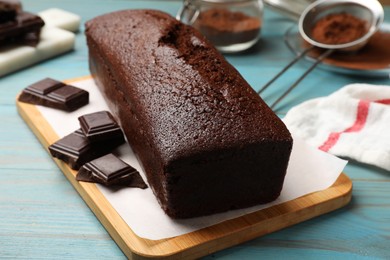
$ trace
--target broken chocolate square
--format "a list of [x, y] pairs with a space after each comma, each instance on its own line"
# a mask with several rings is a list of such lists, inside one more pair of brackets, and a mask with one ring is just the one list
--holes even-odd
[[17, 13], [22, 9], [20, 1], [14, 0], [0, 0], [0, 23], [4, 23], [6, 22], [15, 20], [16, 18]]
[[121, 129], [109, 111], [102, 111], [93, 113], [84, 115], [78, 118], [82, 130], [85, 135], [89, 140], [94, 141], [100, 141], [111, 138], [117, 135], [124, 135]]
[[50, 78], [47, 78], [42, 80], [31, 85], [24, 89], [19, 97], [19, 101], [39, 105], [50, 107], [71, 112], [89, 103], [89, 93], [86, 91], [76, 87], [69, 85], [63, 83]]
[[0, 23], [0, 45], [5, 45], [13, 43], [24, 43], [25, 37], [32, 33], [39, 35], [41, 29], [44, 25], [44, 21], [38, 16], [27, 12], [23, 12], [18, 13], [15, 19], [6, 22]]
[[123, 161], [119, 158], [112, 154], [108, 154], [87, 163], [81, 168], [75, 178], [79, 181], [93, 182], [102, 184], [106, 186], [110, 186], [114, 185], [130, 187], [137, 187], [143, 189], [147, 188], [146, 184], [143, 180], [138, 171]]
[[123, 135], [118, 135], [104, 141], [96, 142], [91, 142], [86, 138], [80, 128], [74, 132], [64, 137], [53, 144], [49, 146], [49, 150], [52, 156], [61, 160], [68, 164], [72, 169], [77, 170], [85, 163], [109, 153], [115, 148], [125, 142]]

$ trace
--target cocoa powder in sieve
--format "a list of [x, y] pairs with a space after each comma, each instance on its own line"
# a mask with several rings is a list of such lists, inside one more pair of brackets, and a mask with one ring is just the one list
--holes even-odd
[[336, 13], [327, 15], [316, 22], [312, 30], [312, 38], [317, 41], [321, 43], [328, 44], [341, 44], [351, 42], [360, 38], [365, 35], [367, 31], [366, 26], [366, 22], [350, 14], [346, 13]]
[[[335, 52], [323, 60], [323, 63], [347, 69], [368, 70], [373, 70], [390, 69], [390, 30], [380, 30], [374, 34], [363, 48], [355, 52]], [[339, 44], [353, 41], [363, 36], [367, 31], [365, 22], [351, 15], [343, 13], [338, 13], [340, 14], [329, 15], [318, 21], [313, 28], [312, 37], [318, 41], [329, 44]], [[316, 48], [308, 54], [316, 59], [323, 51], [321, 48]], [[305, 43], [306, 47], [309, 43]]]

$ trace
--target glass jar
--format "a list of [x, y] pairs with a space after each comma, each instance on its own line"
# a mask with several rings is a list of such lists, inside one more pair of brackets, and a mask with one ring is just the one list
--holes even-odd
[[222, 52], [229, 53], [242, 51], [247, 49], [254, 45], [259, 40], [262, 23], [263, 7], [263, 0], [185, 0], [182, 7], [177, 14], [177, 19], [196, 28], [210, 41], [214, 44], [216, 48]]

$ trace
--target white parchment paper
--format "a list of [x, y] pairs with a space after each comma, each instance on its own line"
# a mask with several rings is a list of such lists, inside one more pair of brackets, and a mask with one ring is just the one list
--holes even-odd
[[[115, 191], [98, 184], [97, 186], [119, 214], [134, 232], [140, 237], [155, 240], [177, 236], [187, 233], [256, 211], [297, 198], [306, 194], [325, 189], [332, 185], [341, 173], [347, 162], [331, 155], [318, 150], [307, 145], [302, 141], [294, 137], [294, 145], [282, 192], [279, 198], [275, 202], [243, 209], [231, 211], [214, 215], [183, 220], [174, 220], [167, 216], [160, 207], [150, 188], [144, 190], [133, 188], [125, 188]], [[105, 110], [109, 110], [104, 100], [92, 79], [85, 79], [71, 84], [84, 89], [90, 93], [90, 104], [72, 113], [68, 113], [49, 108], [38, 106], [39, 110], [60, 138], [79, 128], [78, 117], [84, 114]], [[146, 181], [145, 175], [129, 146], [126, 143], [113, 152], [138, 170]]]

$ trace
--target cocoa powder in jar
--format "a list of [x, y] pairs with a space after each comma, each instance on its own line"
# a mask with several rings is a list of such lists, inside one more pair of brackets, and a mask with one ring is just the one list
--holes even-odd
[[238, 11], [234, 12], [226, 9], [218, 8], [213, 8], [201, 12], [193, 25], [197, 29], [216, 46], [225, 46], [248, 42], [257, 38], [260, 34], [261, 22], [259, 18], [250, 16]]

